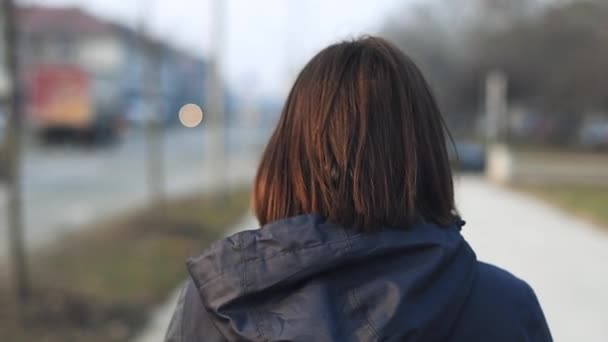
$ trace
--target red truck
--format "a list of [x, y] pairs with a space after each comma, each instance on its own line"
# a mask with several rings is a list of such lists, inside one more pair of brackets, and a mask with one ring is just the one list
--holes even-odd
[[78, 66], [68, 65], [43, 65], [30, 70], [27, 85], [27, 101], [31, 122], [37, 132], [46, 140], [62, 139], [71, 138], [76, 140], [96, 143], [108, 141], [117, 137], [121, 130], [121, 113], [117, 112], [116, 99], [104, 99], [103, 93], [100, 93], [96, 80]]

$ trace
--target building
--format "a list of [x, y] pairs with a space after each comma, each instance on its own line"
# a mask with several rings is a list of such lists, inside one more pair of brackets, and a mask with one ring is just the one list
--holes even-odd
[[143, 36], [131, 28], [98, 18], [78, 8], [62, 8], [38, 6], [20, 7], [19, 14], [20, 42], [20, 58], [23, 68], [23, 81], [29, 91], [26, 95], [26, 104], [31, 117], [42, 117], [36, 114], [37, 90], [30, 85], [37, 80], [33, 75], [39, 74], [40, 70], [59, 69], [68, 67], [72, 70], [80, 70], [90, 82], [90, 123], [107, 130], [107, 122], [126, 121], [137, 124], [150, 117], [171, 118], [171, 113], [177, 113], [182, 104], [189, 102], [201, 103], [203, 99], [205, 64], [202, 59], [177, 50], [164, 42]]

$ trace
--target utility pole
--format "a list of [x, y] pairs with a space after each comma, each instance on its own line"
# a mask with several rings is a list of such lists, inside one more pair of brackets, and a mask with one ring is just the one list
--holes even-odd
[[208, 60], [206, 83], [206, 101], [208, 116], [210, 123], [208, 131], [209, 141], [209, 150], [210, 162], [213, 167], [211, 174], [213, 181], [219, 183], [223, 188], [226, 184], [226, 179], [225, 174], [226, 168], [225, 123], [226, 118], [224, 104], [225, 97], [223, 80], [221, 74], [221, 68], [223, 56], [225, 29], [225, 0], [214, 0], [212, 4], [214, 14], [212, 19], [211, 38], [212, 42]]
[[4, 67], [8, 79], [5, 99], [8, 104], [7, 128], [5, 146], [7, 153], [7, 168], [8, 212], [9, 239], [16, 294], [19, 301], [23, 304], [28, 300], [30, 291], [24, 240], [21, 175], [22, 133], [23, 119], [21, 109], [21, 93], [19, 67], [17, 27], [17, 11], [13, 0], [2, 0], [2, 9], [0, 13], [0, 24], [4, 24], [3, 28], [5, 48]]
[[160, 42], [154, 42], [147, 34], [146, 25], [150, 18], [154, 4], [153, 1], [141, 1], [141, 12], [138, 27], [140, 62], [142, 67], [141, 80], [141, 94], [145, 105], [146, 113], [144, 130], [146, 151], [146, 176], [151, 204], [156, 204], [160, 205], [159, 219], [164, 219], [166, 215], [164, 157], [161, 115], [161, 82], [162, 46]]
[[487, 75], [486, 82], [485, 96], [486, 100], [485, 104], [486, 118], [486, 138], [489, 143], [502, 142], [505, 137], [505, 130], [507, 123], [507, 77], [502, 71], [492, 71]]
[[285, 2], [286, 10], [286, 15], [285, 40], [286, 72], [285, 87], [287, 91], [285, 97], [295, 81], [301, 68], [301, 60], [298, 60], [297, 56], [301, 56], [302, 52], [311, 46], [302, 46], [299, 37], [301, 32], [310, 32], [312, 28], [308, 21], [309, 6], [307, 2], [290, 0]]

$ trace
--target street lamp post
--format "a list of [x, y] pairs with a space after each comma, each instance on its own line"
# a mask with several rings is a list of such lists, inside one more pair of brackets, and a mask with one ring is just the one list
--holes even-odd
[[487, 75], [485, 96], [486, 100], [485, 106], [486, 116], [486, 138], [489, 143], [504, 142], [508, 111], [507, 104], [507, 76], [501, 71], [492, 71]]
[[209, 154], [213, 167], [211, 174], [212, 179], [223, 187], [226, 180], [224, 172], [226, 168], [225, 127], [224, 86], [221, 74], [221, 64], [223, 57], [225, 21], [225, 0], [215, 0], [212, 2], [214, 15], [212, 19], [211, 38], [212, 42], [208, 60], [208, 64], [206, 82], [206, 102], [210, 120], [209, 135]]
[[140, 63], [142, 68], [140, 89], [142, 98], [145, 104], [146, 116], [144, 129], [146, 152], [146, 177], [151, 203], [160, 205], [160, 219], [166, 218], [164, 158], [161, 108], [161, 101], [162, 93], [161, 84], [162, 44], [147, 37], [147, 28], [154, 5], [153, 1], [146, 0], [141, 2], [140, 11], [141, 11], [138, 26], [138, 32]]

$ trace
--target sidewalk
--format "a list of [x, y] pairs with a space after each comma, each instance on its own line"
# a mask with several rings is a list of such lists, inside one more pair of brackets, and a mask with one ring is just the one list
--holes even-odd
[[[159, 342], [163, 341], [168, 326], [177, 302], [181, 289], [181, 285], [172, 293], [168, 300], [157, 309], [152, 315], [147, 327], [143, 330], [141, 334], [134, 339], [133, 342]], [[253, 216], [247, 215], [242, 221], [231, 229], [227, 235], [230, 235], [239, 231], [257, 228], [257, 222]], [[185, 272], [185, 263], [184, 265], [184, 274]]]

